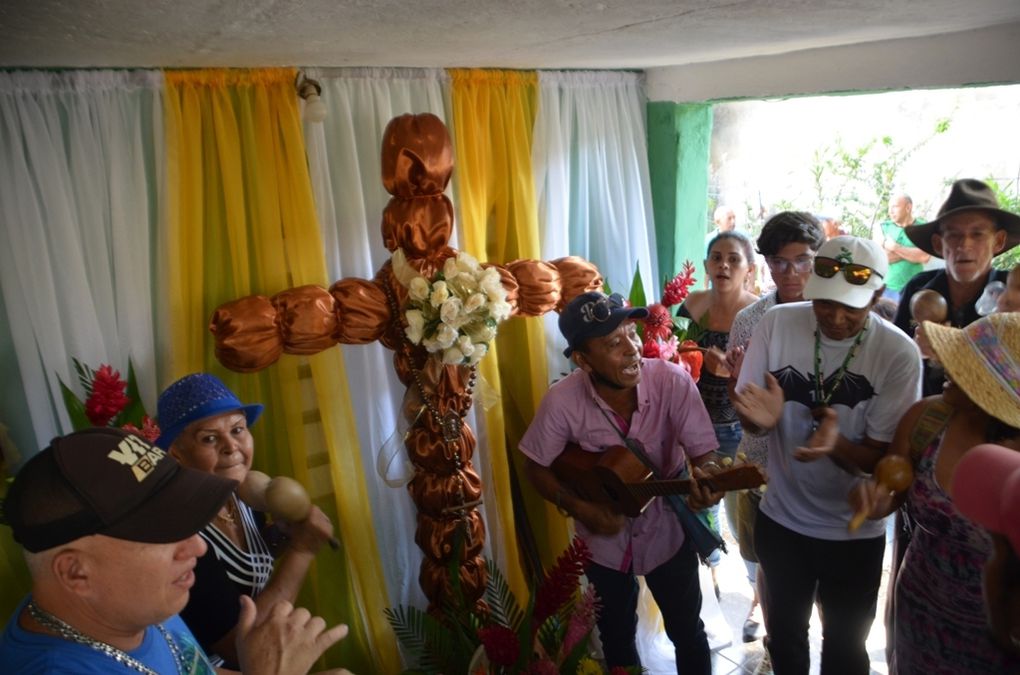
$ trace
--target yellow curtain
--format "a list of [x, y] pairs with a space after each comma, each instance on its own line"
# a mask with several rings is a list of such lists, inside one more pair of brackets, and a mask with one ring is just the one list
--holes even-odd
[[[455, 172], [463, 249], [483, 261], [504, 263], [523, 258], [540, 259], [536, 198], [531, 164], [532, 138], [538, 92], [535, 72], [468, 70], [452, 70], [453, 134], [457, 168]], [[531, 490], [521, 469], [522, 457], [516, 447], [548, 386], [543, 327], [539, 320], [514, 318], [501, 325], [493, 354], [480, 363], [481, 372], [502, 394], [502, 410], [494, 408], [486, 414], [490, 446], [485, 448], [503, 499], [496, 505], [506, 528], [501, 534], [508, 549], [514, 551], [516, 534], [507, 485], [513, 470], [521, 483], [524, 502], [543, 566], [548, 568], [569, 543], [567, 524], [554, 507]], [[520, 595], [524, 583], [520, 569], [505, 570], [514, 591]]]
[[341, 351], [337, 347], [304, 360], [289, 355], [261, 373], [242, 375], [226, 371], [215, 359], [207, 322], [219, 304], [250, 294], [270, 295], [290, 287], [307, 284], [329, 285], [306, 162], [292, 69], [167, 71], [164, 104], [167, 139], [168, 234], [165, 241], [171, 347], [164, 384], [195, 370], [217, 373], [245, 401], [266, 403], [266, 413], [253, 430], [256, 437], [256, 466], [272, 475], [292, 475], [308, 487], [315, 502], [333, 519], [343, 546], [339, 554], [327, 549], [318, 555], [299, 602], [331, 623], [349, 623], [351, 634], [327, 654], [324, 666], [343, 666], [355, 672], [396, 673], [401, 667], [395, 639], [383, 613], [387, 604], [378, 549], [369, 522], [369, 502], [358, 451], [349, 444], [357, 438]]

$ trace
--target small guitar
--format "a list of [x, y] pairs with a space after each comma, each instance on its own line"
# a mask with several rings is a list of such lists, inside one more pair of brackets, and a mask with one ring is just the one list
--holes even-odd
[[[550, 467], [558, 478], [582, 499], [600, 503], [611, 503], [618, 512], [630, 517], [639, 516], [656, 496], [689, 493], [691, 479], [654, 480], [650, 470], [626, 446], [611, 446], [604, 452], [591, 452], [583, 450], [579, 445], [570, 443]], [[753, 488], [766, 483], [766, 477], [760, 465], [748, 463], [733, 466], [707, 478], [699, 478], [697, 482], [714, 492]]]

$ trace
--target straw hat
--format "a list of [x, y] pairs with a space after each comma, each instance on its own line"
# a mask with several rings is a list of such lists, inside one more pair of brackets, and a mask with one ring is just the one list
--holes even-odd
[[934, 351], [954, 382], [985, 412], [1011, 426], [1020, 428], [1020, 313], [996, 313], [980, 319], [961, 329], [925, 322], [924, 329]]

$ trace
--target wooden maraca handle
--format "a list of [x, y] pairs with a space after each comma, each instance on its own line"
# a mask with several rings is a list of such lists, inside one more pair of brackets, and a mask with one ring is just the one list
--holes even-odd
[[[299, 482], [286, 476], [280, 476], [270, 479], [268, 475], [257, 471], [249, 471], [245, 480], [238, 488], [238, 493], [242, 500], [257, 510], [270, 512], [274, 517], [287, 522], [301, 522], [308, 518], [312, 505], [307, 492]], [[333, 550], [339, 550], [339, 541], [334, 537], [330, 537], [328, 543]]]
[[[877, 484], [877, 493], [890, 492], [898, 494], [908, 490], [913, 481], [913, 468], [909, 459], [900, 455], [891, 454], [883, 457], [875, 467], [875, 476]], [[862, 508], [855, 513], [848, 525], [848, 530], [853, 533], [862, 525], [868, 514], [868, 509]]]
[[[855, 512], [848, 525], [848, 531], [852, 533], [856, 531], [863, 523], [867, 519], [868, 509], [862, 508]], [[878, 482], [877, 487], [879, 492], [889, 489], [883, 484]]]

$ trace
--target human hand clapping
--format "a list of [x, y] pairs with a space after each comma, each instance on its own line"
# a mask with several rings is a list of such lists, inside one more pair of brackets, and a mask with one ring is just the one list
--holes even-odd
[[[246, 675], [306, 675], [317, 659], [330, 647], [348, 634], [348, 626], [342, 623], [327, 630], [325, 620], [310, 613], [307, 609], [294, 607], [290, 602], [282, 601], [273, 606], [268, 612], [258, 613], [254, 602], [249, 596], [241, 596], [241, 610], [236, 631], [236, 644], [242, 673]], [[327, 672], [350, 675], [345, 669], [338, 669]]]

